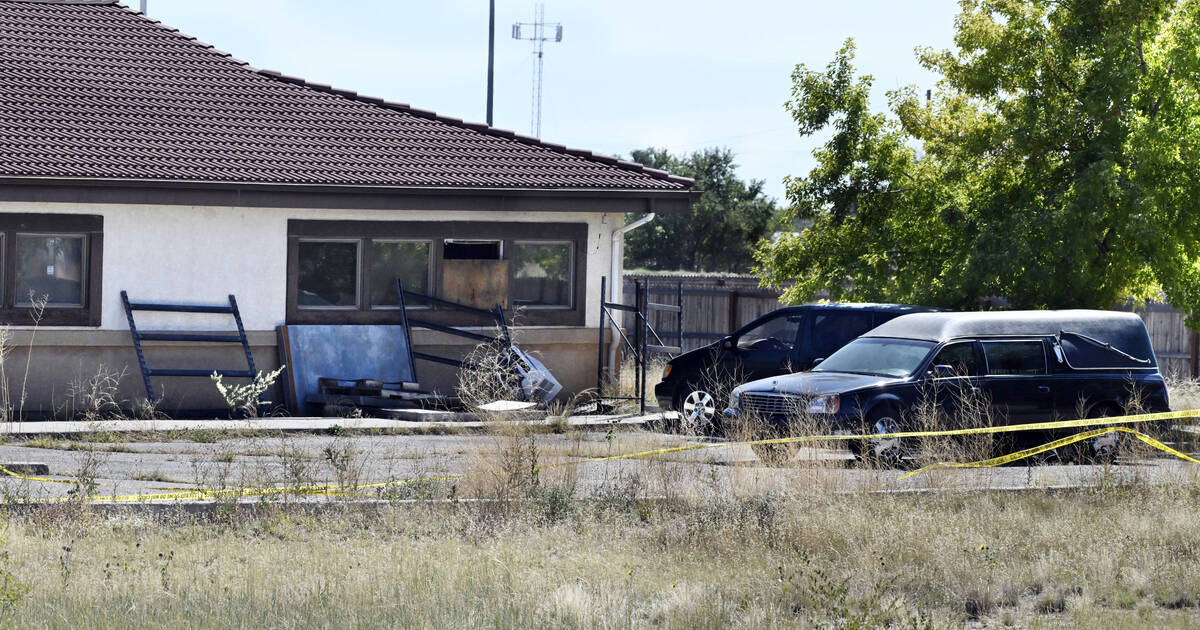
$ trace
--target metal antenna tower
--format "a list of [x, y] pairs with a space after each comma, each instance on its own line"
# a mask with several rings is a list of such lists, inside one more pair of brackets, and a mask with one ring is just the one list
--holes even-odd
[[[535, 8], [535, 14], [534, 21], [530, 23], [514, 23], [512, 31], [512, 38], [520, 40], [528, 40], [533, 42], [535, 57], [533, 75], [533, 86], [531, 120], [531, 134], [535, 137], [540, 138], [541, 132], [541, 112], [542, 96], [544, 43], [548, 41], [561, 42], [563, 37], [563, 27], [561, 23], [545, 23], [544, 18], [544, 7], [543, 3], [536, 3]], [[551, 28], [554, 35], [547, 35], [547, 27]]]

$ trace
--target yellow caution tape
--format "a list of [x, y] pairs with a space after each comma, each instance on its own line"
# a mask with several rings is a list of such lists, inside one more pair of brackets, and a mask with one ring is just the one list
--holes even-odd
[[696, 450], [751, 445], [768, 445], [893, 438], [938, 437], [1063, 429], [1152, 422], [1196, 418], [1200, 418], [1200, 409], [1172, 412], [1167, 412], [1075, 420], [957, 429], [866, 434], [837, 434], [775, 438], [735, 442], [697, 443], [638, 452], [555, 464], [547, 464], [546, 467], [629, 459]]
[[[937, 437], [1094, 427], [1104, 427], [1083, 432], [1028, 449], [989, 459], [963, 463], [951, 462], [934, 464], [908, 473], [887, 483], [892, 483], [926, 471], [941, 468], [981, 468], [999, 466], [1077, 442], [1115, 431], [1128, 433], [1159, 450], [1193, 463], [1200, 461], [1170, 447], [1149, 436], [1129, 428], [1104, 425], [1141, 423], [1200, 418], [1200, 410], [1181, 411], [1098, 418], [947, 430], [898, 432], [882, 434], [841, 434], [787, 437], [735, 442], [697, 443], [617, 455], [568, 461], [541, 465], [534, 470], [647, 457], [695, 450], [744, 446], [893, 438]], [[439, 476], [355, 484], [335, 484], [228, 489], [198, 489], [167, 493], [87, 497], [91, 502], [130, 502], [213, 499], [224, 498], [263, 497], [287, 494], [310, 495], [342, 495], [370, 489], [464, 478], [465, 474], [450, 474]], [[62, 483], [77, 483], [73, 481], [28, 476], [0, 467], [0, 473], [23, 479]], [[55, 502], [77, 500], [71, 497], [35, 499], [33, 502]]]
[[40, 482], [63, 483], [72, 484], [77, 483], [73, 480], [48, 478], [49, 477], [38, 477], [21, 474], [4, 467], [0, 465], [0, 473], [8, 476], [30, 481]]
[[950, 462], [936, 463], [910, 472], [879, 486], [886, 485], [935, 469], [962, 469], [995, 467], [1023, 459], [1065, 446], [1109, 433], [1120, 432], [1130, 434], [1145, 443], [1159, 450], [1189, 462], [1200, 464], [1200, 460], [1194, 458], [1165, 444], [1150, 436], [1126, 427], [1107, 427], [1083, 432], [1056, 440], [1048, 443], [1009, 454], [972, 462]]

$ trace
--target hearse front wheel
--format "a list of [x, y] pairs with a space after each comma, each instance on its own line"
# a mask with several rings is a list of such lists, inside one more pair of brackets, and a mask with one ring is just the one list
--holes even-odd
[[[905, 444], [902, 438], [889, 437], [860, 440], [855, 441], [857, 448], [852, 445], [852, 450], [859, 459], [868, 465], [881, 468], [897, 468], [903, 464], [903, 459]], [[873, 411], [865, 424], [866, 433], [883, 434], [893, 434], [902, 431], [899, 421], [899, 413], [893, 408], [886, 408], [879, 410]]]

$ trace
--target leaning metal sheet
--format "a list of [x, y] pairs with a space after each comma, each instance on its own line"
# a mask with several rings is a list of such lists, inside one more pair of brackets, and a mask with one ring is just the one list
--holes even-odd
[[287, 325], [278, 327], [280, 359], [286, 366], [286, 386], [289, 410], [295, 414], [307, 413], [305, 402], [309, 395], [318, 393], [318, 378], [328, 377], [343, 380], [371, 379], [389, 383], [416, 383], [416, 372], [412, 357], [407, 328], [401, 325]]

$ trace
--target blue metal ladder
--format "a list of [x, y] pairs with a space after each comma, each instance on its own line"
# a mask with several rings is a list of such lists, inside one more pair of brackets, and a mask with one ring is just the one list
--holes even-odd
[[[225, 377], [255, 379], [257, 372], [235, 297], [230, 293], [228, 305], [214, 305], [138, 302], [131, 302], [126, 291], [122, 289], [121, 296], [128, 320], [131, 335], [144, 382], [149, 403], [156, 401], [151, 380], [152, 376], [183, 377], [210, 377], [214, 372]], [[143, 352], [142, 341], [173, 341], [219, 343], [240, 343], [243, 347], [249, 370], [218, 369], [174, 369], [152, 368], [148, 366]], [[229, 314], [235, 319], [238, 334], [216, 334], [181, 331], [166, 331], [140, 332], [135, 324], [134, 311], [147, 311], [204, 314]]]

